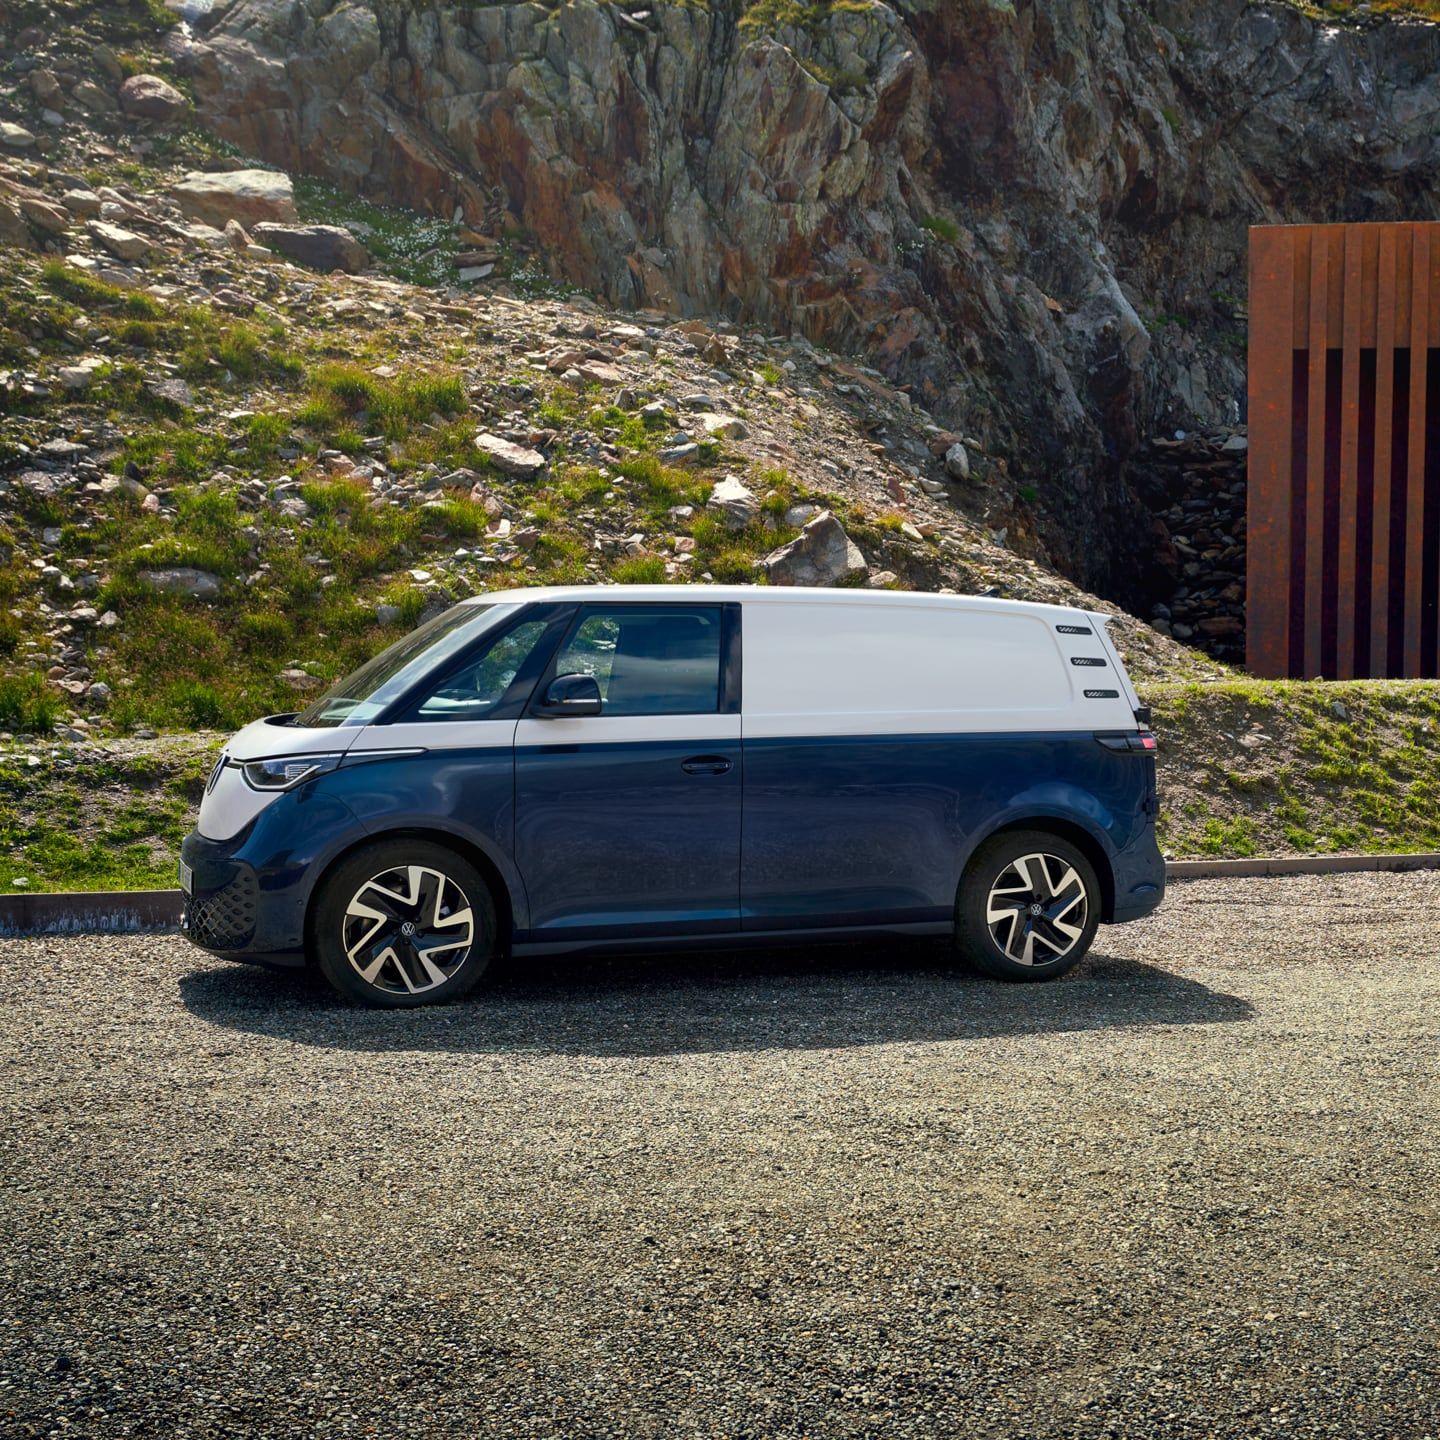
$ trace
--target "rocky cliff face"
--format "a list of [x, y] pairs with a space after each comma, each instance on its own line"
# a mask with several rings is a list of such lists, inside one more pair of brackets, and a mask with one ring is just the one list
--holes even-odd
[[369, 195], [464, 218], [475, 228], [528, 230], [553, 273], [622, 305], [725, 314], [862, 354], [944, 422], [979, 438], [988, 455], [968, 483], [992, 487], [1038, 555], [1088, 586], [1131, 601], [1144, 592], [1152, 521], [1127, 484], [1126, 461], [1155, 430], [1228, 425], [1242, 419], [1246, 226], [1259, 221], [1430, 218], [1440, 213], [1440, 27], [1412, 23], [1329, 29], [1282, 3], [1211, 0], [866, 0], [654, 3], [422, 3], [418, 0], [234, 0], [178, 49], [204, 117], [226, 138], [274, 163], [340, 180]]

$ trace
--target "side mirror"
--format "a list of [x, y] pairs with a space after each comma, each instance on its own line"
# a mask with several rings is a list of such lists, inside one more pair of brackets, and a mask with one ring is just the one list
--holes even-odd
[[574, 673], [558, 676], [551, 682], [537, 711], [542, 717], [569, 718], [600, 715], [602, 707], [602, 698], [598, 683], [592, 675]]

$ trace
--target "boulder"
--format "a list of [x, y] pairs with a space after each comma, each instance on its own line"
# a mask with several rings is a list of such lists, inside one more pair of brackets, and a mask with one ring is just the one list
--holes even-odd
[[944, 462], [947, 473], [954, 479], [965, 480], [969, 478], [971, 471], [969, 456], [963, 443], [956, 441], [945, 451]]
[[91, 81], [85, 80], [76, 84], [71, 91], [71, 98], [82, 110], [90, 114], [115, 114], [118, 110], [118, 103], [112, 95]]
[[97, 43], [91, 48], [91, 56], [100, 72], [113, 83], [118, 84], [125, 78], [124, 68], [115, 50], [109, 44]]
[[0, 145], [13, 150], [27, 150], [35, 145], [35, 135], [20, 125], [7, 121], [0, 121]]
[[63, 389], [73, 392], [82, 392], [88, 390], [96, 375], [108, 362], [99, 356], [89, 356], [71, 366], [63, 367], [58, 371], [58, 379]]
[[704, 412], [695, 417], [697, 423], [710, 438], [739, 440], [747, 437], [748, 429], [744, 422], [737, 417], [713, 412]]
[[277, 678], [283, 683], [295, 689], [303, 691], [312, 691], [323, 687], [326, 683], [323, 679], [297, 667], [290, 667], [279, 672]]
[[771, 584], [793, 586], [827, 586], [868, 575], [868, 566], [863, 555], [830, 511], [823, 510], [805, 526], [799, 537], [769, 554], [759, 564]]
[[351, 233], [342, 227], [325, 225], [284, 225], [272, 223], [261, 223], [254, 226], [252, 233], [257, 242], [301, 264], [326, 272], [338, 270], [350, 273], [358, 273], [368, 268], [371, 262], [367, 251]]
[[474, 437], [476, 446], [495, 468], [506, 474], [522, 479], [534, 479], [546, 466], [546, 459], [541, 452], [518, 444], [483, 430]]
[[244, 225], [260, 222], [292, 223], [298, 221], [290, 177], [282, 172], [254, 169], [244, 169], [228, 172], [192, 172], [171, 188], [170, 193], [187, 217], [222, 229], [232, 220]]
[[101, 211], [101, 200], [93, 191], [77, 189], [66, 190], [60, 201], [73, 215], [83, 218], [99, 218]]
[[54, 235], [63, 234], [69, 227], [72, 217], [70, 212], [62, 206], [41, 197], [21, 194], [17, 199], [18, 206], [25, 217], [37, 230]]
[[146, 391], [154, 398], [168, 404], [184, 409], [190, 408], [194, 402], [193, 394], [189, 386], [184, 380], [177, 377], [169, 377], [146, 382]]
[[707, 509], [718, 512], [729, 527], [736, 529], [744, 528], [759, 513], [759, 500], [735, 475], [727, 475], [717, 483], [707, 501]]
[[0, 200], [0, 245], [33, 248], [35, 243], [32, 231], [26, 222], [17, 205], [8, 200]]
[[137, 118], [165, 121], [174, 120], [184, 113], [188, 103], [182, 93], [160, 77], [152, 74], [144, 73], [128, 77], [119, 89], [119, 105], [124, 113]]
[[218, 598], [221, 592], [221, 583], [218, 577], [211, 573], [189, 567], [174, 567], [165, 569], [140, 571], [137, 578], [151, 589], [161, 593], [177, 594], [196, 599], [209, 600]]
[[118, 259], [129, 262], [137, 261], [145, 257], [152, 248], [150, 242], [143, 237], [121, 227], [105, 221], [93, 220], [88, 222], [87, 228], [92, 237], [103, 247]]
[[53, 71], [42, 67], [31, 72], [29, 77], [31, 89], [38, 103], [45, 108], [58, 111], [63, 107], [64, 97], [59, 81]]

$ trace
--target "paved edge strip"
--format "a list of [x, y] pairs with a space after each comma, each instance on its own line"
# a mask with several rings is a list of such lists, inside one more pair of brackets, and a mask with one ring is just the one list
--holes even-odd
[[1215, 878], [1253, 878], [1340, 873], [1401, 872], [1440, 869], [1440, 852], [1365, 855], [1360, 854], [1176, 861], [1166, 862], [1167, 881]]
[[82, 933], [118, 933], [177, 929], [183, 906], [183, 894], [178, 890], [103, 892], [40, 892], [0, 896], [0, 937]]
[[[184, 897], [179, 890], [109, 892], [36, 892], [0, 896], [0, 938], [83, 933], [131, 933], [173, 930], [179, 926]], [[1218, 878], [1256, 878], [1324, 874], [1440, 870], [1440, 852], [1366, 855], [1340, 855], [1172, 861], [1165, 866], [1168, 882]]]

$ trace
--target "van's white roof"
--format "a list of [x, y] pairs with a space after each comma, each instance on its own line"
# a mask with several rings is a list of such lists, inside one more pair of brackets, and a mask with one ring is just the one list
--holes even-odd
[[1031, 613], [1052, 618], [1083, 615], [1106, 624], [1110, 616], [1094, 615], [1075, 607], [989, 597], [903, 591], [838, 588], [707, 584], [616, 585], [599, 584], [526, 588], [483, 592], [462, 603], [577, 602], [600, 602], [610, 599], [675, 602], [688, 600], [707, 603], [740, 602], [751, 604], [820, 604], [843, 603], [882, 606], [913, 606], [918, 603], [935, 606]]

